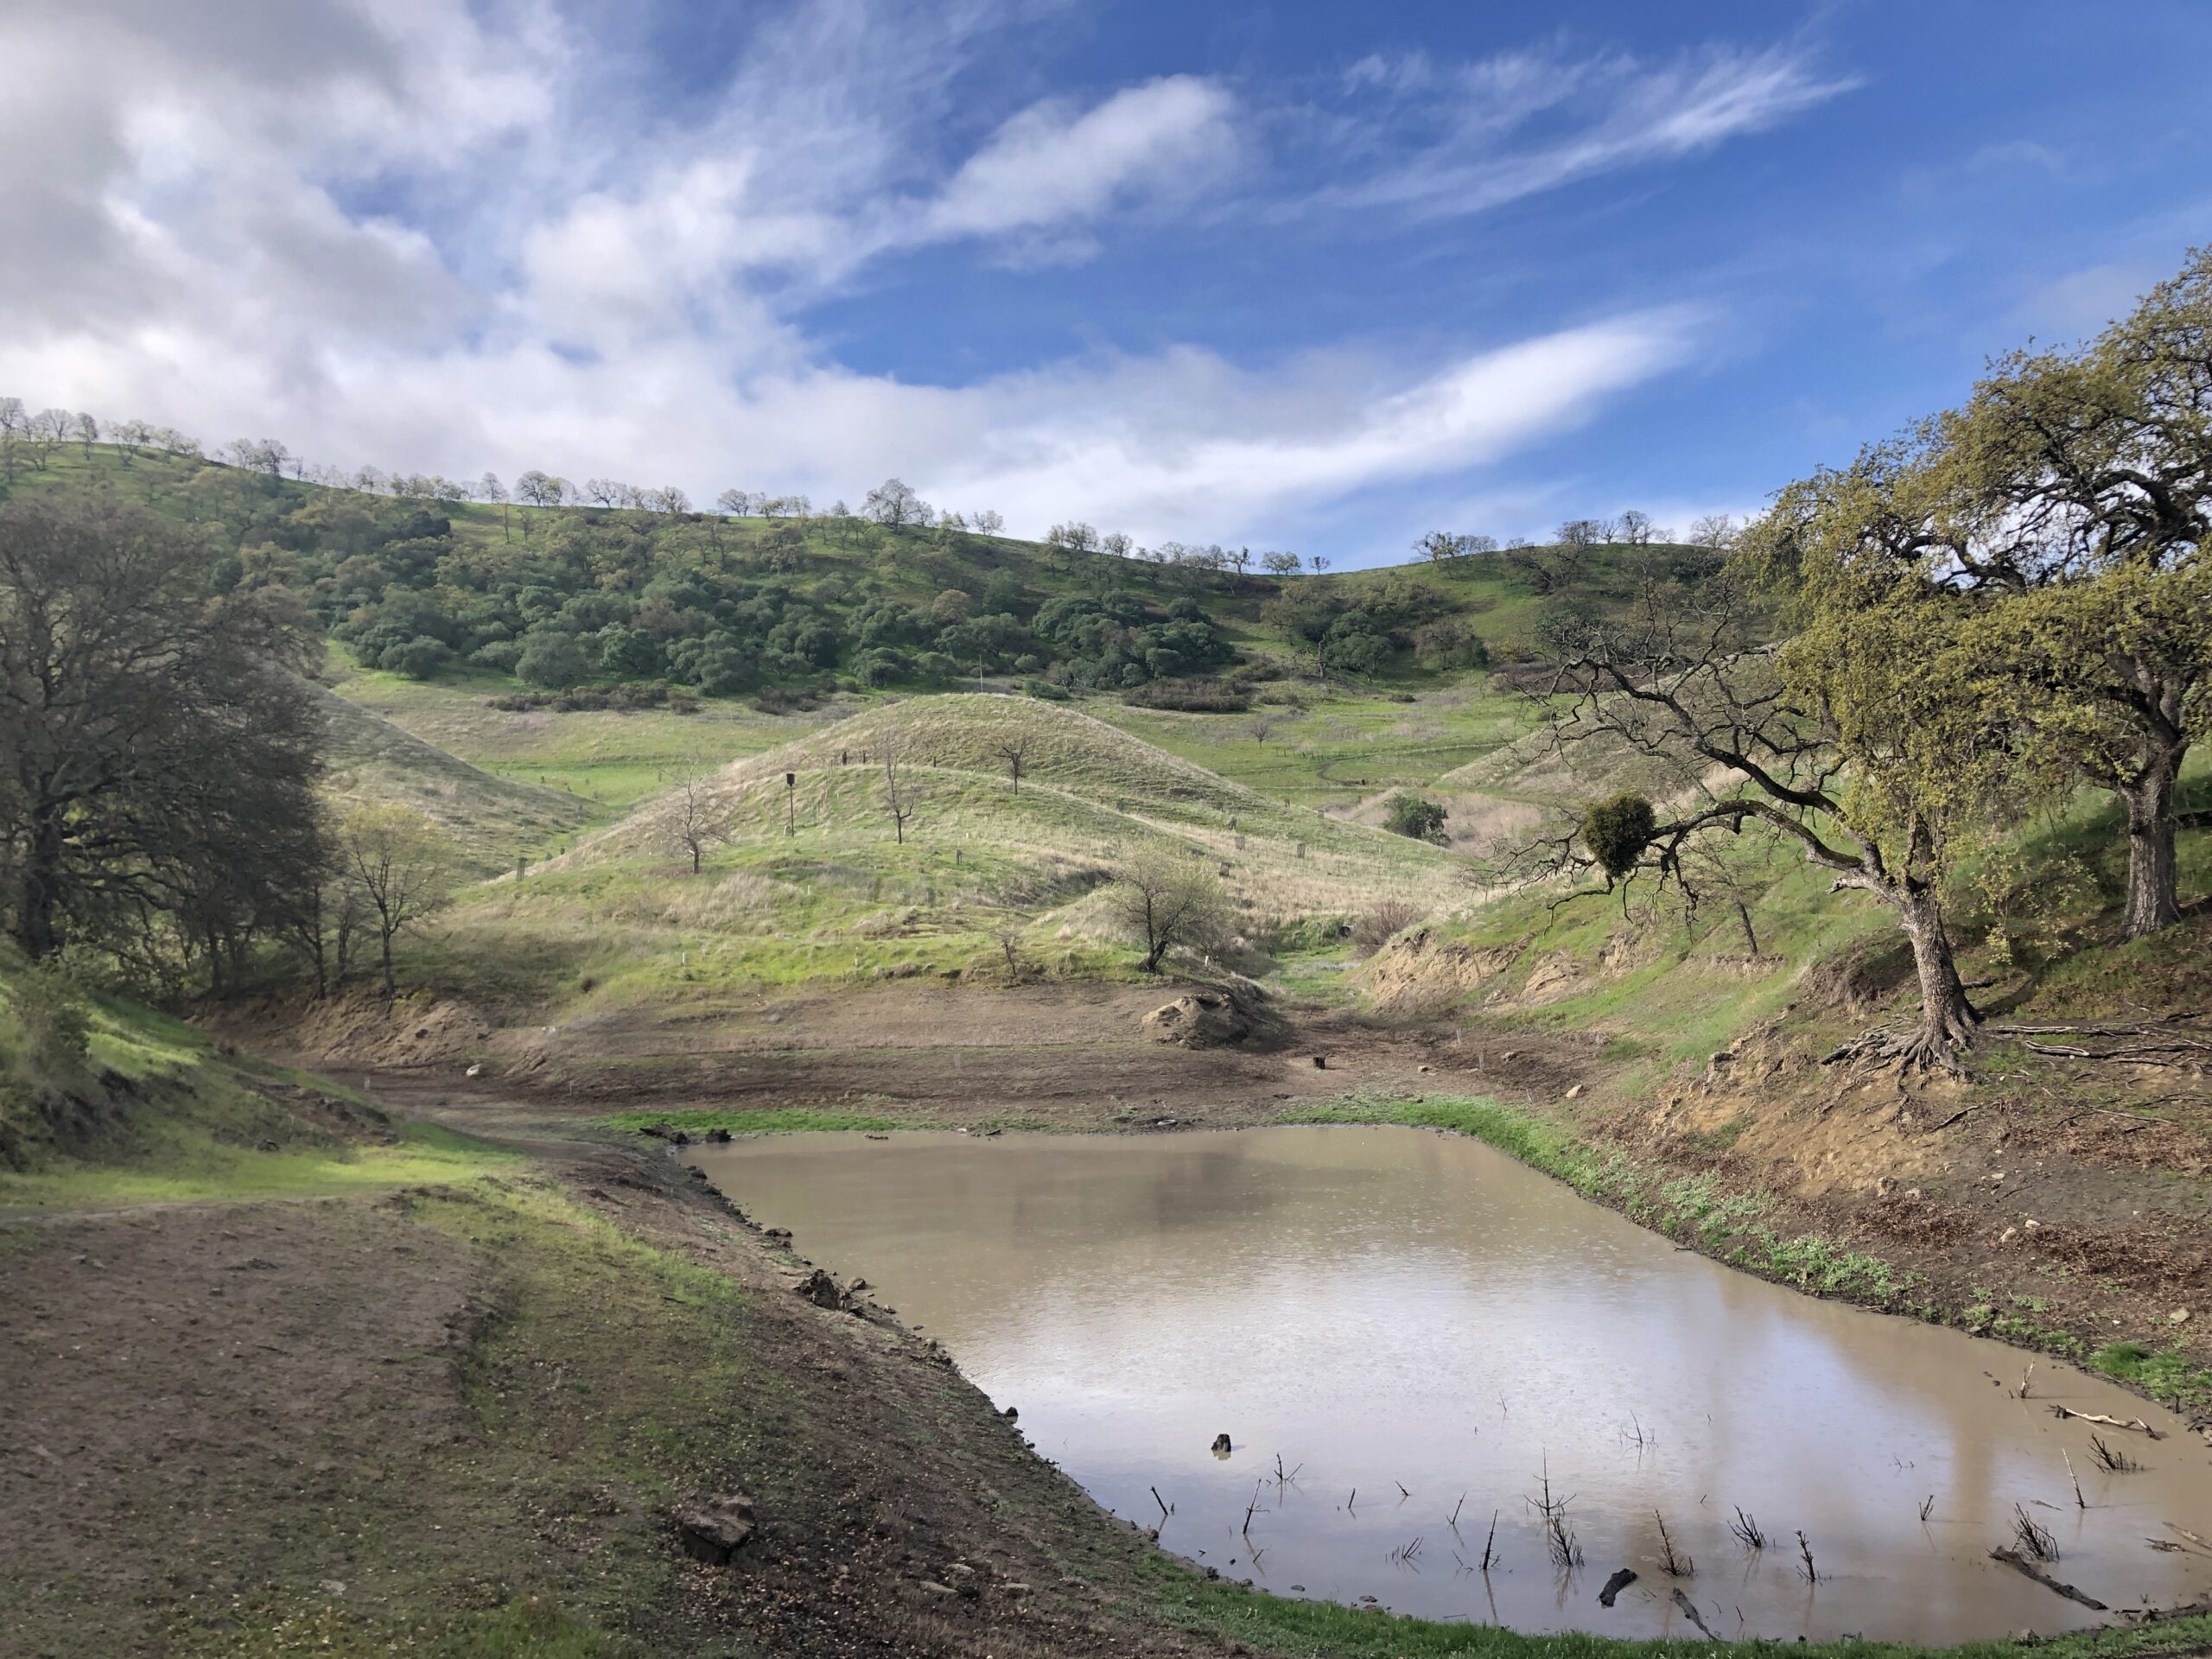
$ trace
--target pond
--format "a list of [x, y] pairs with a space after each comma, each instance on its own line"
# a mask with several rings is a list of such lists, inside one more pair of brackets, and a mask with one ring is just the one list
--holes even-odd
[[[2212, 1456], [2176, 1417], [2098, 1379], [2046, 1360], [2016, 1398], [2030, 1357], [1997, 1344], [1794, 1294], [1684, 1251], [1472, 1140], [1405, 1128], [1286, 1128], [1135, 1136], [785, 1135], [693, 1152], [728, 1197], [842, 1279], [863, 1274], [904, 1320], [933, 1336], [1048, 1456], [1115, 1514], [1160, 1529], [1161, 1546], [1273, 1592], [1535, 1630], [1694, 1636], [1677, 1588], [1718, 1636], [1910, 1637], [1934, 1643], [2099, 1624], [2101, 1617], [1990, 1559], [2025, 1516], [2051, 1541], [2041, 1570], [2118, 1609], [2178, 1603], [2212, 1586], [2212, 1561], [2172, 1529], [2212, 1539]], [[2147, 1421], [2164, 1439], [2058, 1418], [2052, 1407]], [[2092, 1433], [2144, 1468], [2115, 1473], [2096, 1465]], [[1640, 1575], [1607, 1608], [1597, 1598], [1621, 1567]], [[1732, 1532], [1741, 1513], [1767, 1541], [1753, 1549]], [[1662, 1525], [1687, 1577], [1664, 1572]]]

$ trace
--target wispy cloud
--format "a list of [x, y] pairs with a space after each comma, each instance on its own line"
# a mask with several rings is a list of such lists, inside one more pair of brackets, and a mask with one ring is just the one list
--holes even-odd
[[1122, 89], [1086, 111], [1059, 99], [1034, 105], [1007, 120], [956, 173], [923, 216], [921, 230], [936, 237], [978, 236], [1045, 227], [1095, 217], [1138, 193], [1187, 194], [1224, 168], [1236, 155], [1235, 100], [1228, 90], [1214, 80], [1178, 74]]
[[1424, 57], [1363, 60], [1345, 79], [1355, 107], [1346, 119], [1359, 148], [1374, 158], [1368, 168], [1315, 194], [1310, 206], [1342, 208], [1393, 208], [1427, 218], [1474, 213], [1599, 175], [1700, 154], [1736, 137], [1768, 130], [1852, 88], [1850, 79], [1823, 75], [1800, 53], [1778, 48], [1755, 53], [1719, 47], [1653, 64], [1614, 53], [1577, 58], [1557, 53], [1512, 53], [1444, 70]]

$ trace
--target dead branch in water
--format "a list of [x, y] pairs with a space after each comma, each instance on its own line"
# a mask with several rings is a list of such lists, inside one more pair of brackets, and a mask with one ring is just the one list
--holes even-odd
[[2158, 1430], [2140, 1418], [2121, 1420], [2107, 1414], [2077, 1412], [2055, 1402], [2051, 1408], [2053, 1415], [2063, 1420], [2073, 1420], [2141, 1433], [2154, 1440], [2163, 1438]]
[[1662, 1547], [1661, 1565], [1669, 1577], [1679, 1579], [1694, 1576], [1694, 1561], [1688, 1555], [1678, 1555], [1662, 1514], [1655, 1509], [1655, 1518], [1658, 1526]]
[[2111, 1472], [2120, 1473], [2140, 1472], [2145, 1466], [2120, 1449], [2113, 1447], [2099, 1436], [2092, 1434], [2090, 1441], [2092, 1454], [2098, 1465]]
[[2105, 1604], [2092, 1598], [2076, 1587], [2056, 1580], [2040, 1570], [2016, 1550], [1998, 1548], [1991, 1552], [1991, 1558], [2012, 1567], [2030, 1579], [2058, 1594], [2094, 1611], [2109, 1611]]
[[1486, 1575], [1494, 1560], [1494, 1544], [1495, 1534], [1499, 1511], [1494, 1508], [1492, 1519], [1486, 1539], [1481, 1562], [1481, 1570]]
[[1936, 1494], [1930, 1493], [1919, 1508], [1919, 1518], [1924, 1525], [1929, 1519], [1936, 1502]]
[[1463, 1491], [1460, 1498], [1457, 1503], [1446, 1524], [1456, 1533], [1458, 1521], [1466, 1494]]
[[2062, 1446], [2062, 1455], [2069, 1472], [2076, 1502], [2077, 1510], [2087, 1510], [2086, 1502], [2079, 1484], [2078, 1477], [2074, 1471], [2070, 1460], [2070, 1454]]
[[1542, 1516], [1548, 1553], [1554, 1566], [1569, 1573], [1584, 1564], [1584, 1556], [1574, 1532], [1567, 1525], [1566, 1514], [1573, 1496], [1554, 1498], [1550, 1487], [1547, 1459], [1542, 1469], [1541, 1497], [1530, 1500]]
[[1163, 1524], [1173, 1511], [1170, 1506], [1161, 1497], [1155, 1484], [1149, 1489], [1162, 1514]]
[[1802, 1566], [1801, 1569], [1808, 1585], [1816, 1584], [1819, 1580], [1813, 1555], [1804, 1532], [1797, 1529], [1796, 1535], [1800, 1548]]
[[2014, 1535], [2023, 1552], [2038, 1560], [2056, 1560], [2059, 1556], [2053, 1535], [2026, 1514], [2024, 1507], [2016, 1503]]
[[1705, 1623], [1694, 1604], [1681, 1588], [1677, 1587], [1672, 1592], [1672, 1602], [1707, 1639], [1716, 1641], [1720, 1640]]
[[1763, 1550], [1769, 1541], [1754, 1519], [1738, 1506], [1735, 1510], [1735, 1517], [1729, 1524], [1729, 1531], [1745, 1549], [1755, 1552]]
[[1249, 1503], [1242, 1530], [1249, 1543], [1249, 1529], [1255, 1511], [1261, 1487], [1259, 1482], [1255, 1481], [1255, 1491], [1252, 1499]]

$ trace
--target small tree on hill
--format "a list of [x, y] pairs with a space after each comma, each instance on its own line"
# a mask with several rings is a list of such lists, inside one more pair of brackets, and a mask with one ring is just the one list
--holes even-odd
[[883, 742], [886, 810], [893, 823], [896, 844], [903, 845], [905, 827], [918, 816], [922, 794], [910, 773], [902, 772], [895, 738], [887, 731]]
[[1384, 805], [1384, 826], [1395, 834], [1439, 845], [1446, 842], [1446, 825], [1449, 813], [1444, 806], [1409, 791], [1399, 791], [1388, 798]]
[[689, 855], [692, 874], [699, 874], [706, 849], [728, 838], [730, 815], [728, 807], [713, 785], [712, 764], [696, 753], [686, 759], [685, 768], [671, 794], [671, 815], [665, 832], [673, 849]]
[[1126, 863], [1107, 900], [1109, 912], [1128, 938], [1145, 951], [1141, 965], [1147, 973], [1158, 973], [1166, 953], [1175, 948], [1205, 949], [1226, 933], [1232, 914], [1226, 888], [1205, 862], [1159, 850], [1147, 850]]
[[388, 999], [397, 993], [392, 944], [399, 931], [418, 922], [443, 902], [454, 876], [445, 836], [426, 815], [401, 804], [380, 804], [360, 807], [346, 817], [339, 831], [340, 855], [348, 878], [359, 893], [378, 938], [383, 993]]
[[1027, 733], [1016, 733], [1003, 739], [998, 746], [998, 752], [1007, 762], [1013, 793], [1019, 794], [1031, 741]]

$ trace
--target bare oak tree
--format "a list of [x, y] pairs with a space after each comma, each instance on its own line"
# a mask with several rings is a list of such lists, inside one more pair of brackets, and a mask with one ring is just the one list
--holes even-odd
[[397, 993], [392, 944], [399, 932], [418, 922], [444, 902], [454, 874], [445, 836], [425, 814], [401, 804], [378, 804], [359, 807], [342, 820], [338, 843], [346, 874], [357, 891], [378, 938], [383, 995], [389, 999]]
[[1157, 974], [1166, 952], [1176, 948], [1204, 949], [1225, 934], [1232, 914], [1229, 896], [1221, 880], [1204, 861], [1179, 858], [1164, 850], [1147, 849], [1126, 863], [1107, 899], [1108, 912], [1128, 938], [1143, 950], [1142, 970]]
[[728, 838], [731, 815], [727, 803], [714, 785], [714, 772], [709, 760], [696, 753], [686, 758], [684, 768], [671, 792], [671, 811], [665, 833], [673, 849], [689, 855], [692, 874], [701, 873], [704, 851]]
[[910, 775], [901, 773], [895, 738], [887, 731], [883, 744], [886, 808], [893, 823], [896, 843], [903, 845], [905, 827], [918, 815], [922, 794]]

